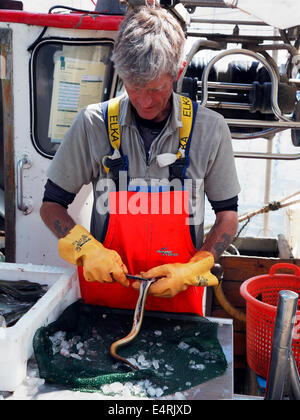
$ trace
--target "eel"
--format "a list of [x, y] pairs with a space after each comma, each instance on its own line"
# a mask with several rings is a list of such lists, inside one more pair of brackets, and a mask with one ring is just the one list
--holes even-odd
[[136, 371], [140, 369], [134, 365], [125, 358], [117, 354], [119, 347], [123, 346], [131, 342], [138, 334], [140, 330], [143, 320], [144, 310], [148, 292], [151, 284], [157, 280], [157, 278], [153, 278], [149, 280], [147, 279], [141, 279], [140, 291], [135, 310], [134, 315], [132, 328], [128, 335], [118, 340], [111, 344], [110, 351], [111, 356], [116, 359], [126, 364]]

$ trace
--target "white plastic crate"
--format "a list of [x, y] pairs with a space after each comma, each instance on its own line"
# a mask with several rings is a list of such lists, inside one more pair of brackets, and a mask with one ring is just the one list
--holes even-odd
[[38, 301], [14, 326], [5, 328], [0, 328], [0, 391], [14, 391], [19, 384], [23, 381], [26, 375], [27, 366], [27, 362], [33, 353], [32, 340], [37, 329], [54, 321], [60, 316], [64, 309], [80, 298], [77, 269], [71, 269], [67, 268], [26, 264], [0, 263], [0, 279], [13, 281], [26, 280], [48, 286], [48, 290]]

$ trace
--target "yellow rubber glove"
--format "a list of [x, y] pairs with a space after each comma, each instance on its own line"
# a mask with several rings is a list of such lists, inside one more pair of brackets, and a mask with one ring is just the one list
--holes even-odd
[[[218, 279], [210, 271], [210, 270], [214, 264], [214, 257], [210, 252], [204, 251], [200, 251], [187, 263], [179, 263], [167, 264], [155, 267], [146, 272], [140, 274], [145, 278], [149, 279], [155, 277], [159, 279], [149, 288], [149, 293], [157, 297], [173, 297], [180, 292], [186, 290], [190, 286], [214, 286], [219, 284]], [[140, 283], [135, 281], [132, 285], [133, 288], [138, 289]]]
[[87, 281], [97, 281], [101, 283], [106, 282], [111, 283], [116, 281], [126, 287], [129, 285], [129, 281], [125, 275], [128, 271], [119, 254], [115, 251], [106, 248], [91, 235], [86, 229], [79, 225], [75, 225], [66, 236], [58, 241], [58, 248], [60, 256], [67, 261], [74, 265], [83, 266], [83, 272], [84, 276]]

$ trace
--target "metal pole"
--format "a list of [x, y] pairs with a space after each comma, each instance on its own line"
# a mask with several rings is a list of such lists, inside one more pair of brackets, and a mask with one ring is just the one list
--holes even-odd
[[296, 312], [297, 310], [298, 294], [292, 291], [287, 290], [279, 292], [279, 299], [277, 313], [274, 326], [273, 339], [267, 384], [265, 399], [268, 400], [281, 400], [284, 396], [284, 389], [287, 377], [289, 374], [292, 337]]
[[[272, 168], [272, 160], [267, 158], [266, 162], [265, 183], [265, 194], [264, 201], [265, 205], [269, 203], [270, 201], [271, 182]], [[268, 212], [264, 213], [264, 236], [266, 237], [268, 236], [269, 224], [270, 214], [271, 213]], [[267, 154], [272, 154], [273, 142], [274, 136], [271, 136], [267, 141]], [[272, 56], [277, 66], [278, 56], [278, 51], [276, 50], [272, 52]], [[275, 27], [273, 30], [274, 35], [278, 35], [278, 31]]]
[[[270, 201], [271, 179], [272, 166], [272, 162], [271, 158], [266, 160], [265, 181], [265, 188], [264, 203], [265, 205], [269, 203]], [[264, 236], [266, 237], [268, 236], [269, 224], [269, 212], [265, 212], [267, 213], [264, 213]], [[267, 142], [267, 154], [271, 154], [272, 152], [273, 144], [273, 140], [274, 136], [271, 137], [273, 138], [268, 139]]]
[[182, 0], [179, 2], [186, 6], [196, 6], [205, 7], [217, 7], [226, 8], [228, 7], [224, 1], [222, 0]]
[[300, 400], [300, 379], [296, 363], [293, 354], [291, 354], [290, 361], [290, 393], [293, 400]]

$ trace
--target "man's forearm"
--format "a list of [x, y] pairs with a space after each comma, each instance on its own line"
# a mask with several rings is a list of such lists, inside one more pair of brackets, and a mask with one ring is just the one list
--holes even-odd
[[49, 202], [44, 202], [41, 207], [40, 212], [41, 217], [46, 226], [52, 231], [57, 238], [61, 238], [65, 236], [76, 224], [67, 211], [64, 207], [57, 203]]
[[228, 247], [230, 245], [236, 234], [238, 226], [238, 217], [237, 212], [231, 211], [225, 211], [217, 213], [215, 222], [213, 226], [207, 235], [205, 240], [201, 248], [201, 251], [207, 251], [211, 252], [214, 256], [216, 262]]

